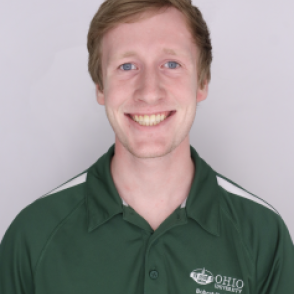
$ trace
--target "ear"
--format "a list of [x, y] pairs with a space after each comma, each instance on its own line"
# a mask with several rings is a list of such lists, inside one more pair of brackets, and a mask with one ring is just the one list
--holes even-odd
[[197, 90], [196, 98], [196, 102], [198, 103], [206, 99], [206, 98], [208, 94], [208, 82], [206, 79], [202, 88], [199, 87]]
[[103, 105], [105, 105], [104, 94], [102, 91], [101, 92], [98, 84], [96, 84], [96, 97], [98, 104]]

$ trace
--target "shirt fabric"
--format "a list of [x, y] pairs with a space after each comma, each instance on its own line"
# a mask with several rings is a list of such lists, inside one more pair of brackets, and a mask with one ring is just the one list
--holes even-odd
[[151, 228], [147, 221], [142, 217], [120, 197], [115, 187], [110, 170], [110, 163], [115, 150], [113, 144], [107, 152], [90, 168], [53, 191], [38, 199], [19, 213], [6, 232], [0, 246], [0, 294], [7, 294], [141, 294], [227, 294], [231, 293], [260, 294], [294, 293], [294, 246], [286, 226], [277, 211], [263, 200], [251, 194], [214, 171], [204, 160], [199, 157], [195, 149], [190, 145], [191, 156], [196, 168], [195, 176], [188, 197], [174, 212], [165, 219], [155, 231]]

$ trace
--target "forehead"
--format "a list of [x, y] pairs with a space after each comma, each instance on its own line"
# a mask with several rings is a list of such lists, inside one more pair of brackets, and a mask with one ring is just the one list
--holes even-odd
[[142, 18], [133, 23], [124, 23], [120, 24], [105, 34], [103, 38], [102, 45], [103, 58], [106, 63], [123, 58], [137, 55], [152, 56], [152, 54], [159, 53], [177, 56], [195, 57], [196, 52], [196, 48], [191, 34], [188, 28], [183, 14], [174, 7], [170, 7], [155, 13], [147, 12], [141, 15]]

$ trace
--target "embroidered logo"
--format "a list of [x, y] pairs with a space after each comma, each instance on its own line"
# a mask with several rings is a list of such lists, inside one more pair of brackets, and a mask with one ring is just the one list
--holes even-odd
[[[190, 276], [197, 284], [202, 285], [207, 285], [213, 282], [214, 282], [214, 288], [218, 290], [223, 290], [229, 292], [237, 293], [241, 294], [244, 286], [244, 281], [240, 279], [224, 276], [218, 274], [215, 276], [209, 271], [204, 268], [201, 269], [199, 269], [193, 270], [190, 274]], [[205, 294], [211, 292], [206, 292], [205, 290], [199, 289], [197, 288], [198, 293]]]
[[205, 268], [201, 269], [197, 269], [191, 272], [190, 277], [196, 282], [201, 285], [206, 285], [212, 283], [214, 278], [213, 277], [212, 273], [209, 271], [205, 270]]

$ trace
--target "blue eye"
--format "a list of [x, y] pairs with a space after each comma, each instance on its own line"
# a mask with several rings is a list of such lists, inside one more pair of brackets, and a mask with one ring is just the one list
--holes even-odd
[[175, 68], [178, 66], [175, 66], [180, 64], [174, 61], [168, 61], [170, 62], [166, 62], [172, 65], [171, 66], [170, 68], [174, 69]]
[[[124, 71], [128, 71], [132, 69], [133, 64], [131, 63], [124, 63], [126, 64], [122, 64], [119, 68], [123, 70]], [[165, 64], [169, 64], [172, 65], [168, 68], [174, 69], [177, 68], [177, 65], [181, 66], [180, 65], [180, 64], [174, 61], [170, 61]]]
[[131, 69], [132, 65], [131, 63], [124, 63], [126, 64], [123, 64], [119, 67], [121, 68], [122, 66], [124, 71], [129, 71]]

